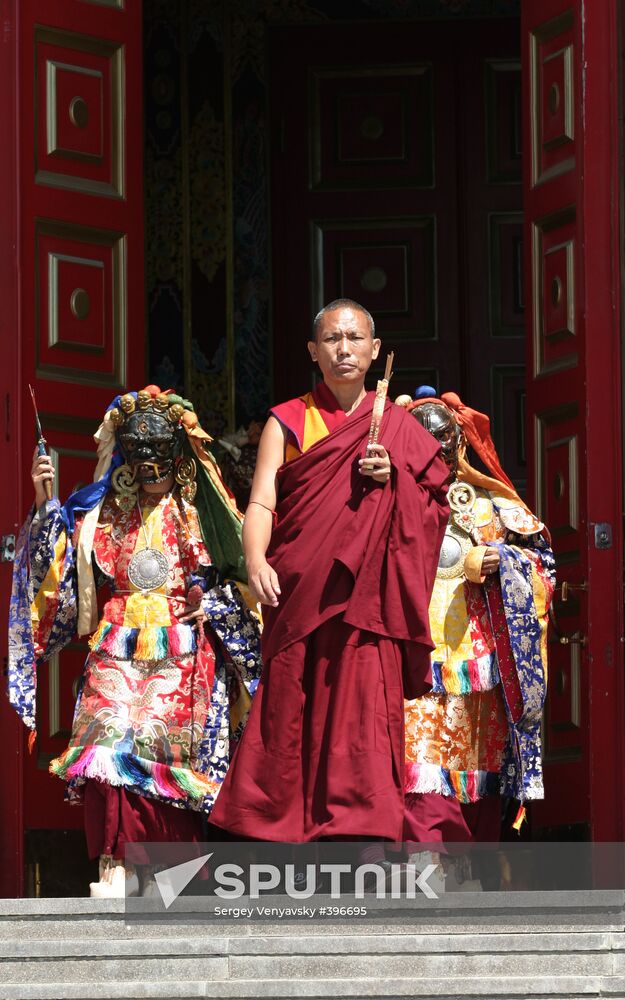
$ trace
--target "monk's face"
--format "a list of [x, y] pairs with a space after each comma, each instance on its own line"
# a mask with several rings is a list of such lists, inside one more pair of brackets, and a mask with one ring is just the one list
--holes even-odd
[[372, 338], [367, 318], [362, 312], [348, 308], [341, 308], [324, 315], [315, 340], [308, 343], [308, 348], [313, 361], [317, 362], [326, 383], [345, 384], [363, 381], [372, 361], [378, 357], [381, 341], [377, 338]]

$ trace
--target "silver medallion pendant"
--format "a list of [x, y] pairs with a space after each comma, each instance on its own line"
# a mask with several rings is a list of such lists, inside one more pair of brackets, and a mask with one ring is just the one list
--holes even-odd
[[467, 533], [451, 522], [446, 529], [439, 555], [439, 561], [436, 575], [440, 579], [452, 579], [463, 576], [464, 571], [464, 560], [473, 546], [470, 538]]
[[169, 566], [167, 558], [162, 551], [148, 547], [134, 554], [128, 565], [128, 577], [133, 586], [142, 591], [154, 590], [162, 586], [167, 580], [169, 573]]

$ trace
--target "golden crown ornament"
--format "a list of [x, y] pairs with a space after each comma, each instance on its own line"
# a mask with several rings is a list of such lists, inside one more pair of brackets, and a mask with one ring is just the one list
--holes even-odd
[[182, 458], [177, 467], [175, 477], [177, 483], [181, 486], [180, 493], [183, 499], [190, 503], [194, 501], [197, 491], [196, 477], [197, 471], [196, 461], [190, 457]]

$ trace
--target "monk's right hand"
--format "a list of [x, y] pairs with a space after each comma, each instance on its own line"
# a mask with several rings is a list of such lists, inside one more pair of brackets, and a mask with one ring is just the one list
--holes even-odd
[[278, 577], [274, 570], [266, 560], [255, 564], [248, 565], [248, 584], [256, 600], [262, 604], [278, 607], [279, 602], [279, 597], [281, 593]]
[[45, 489], [45, 481], [54, 481], [55, 471], [50, 457], [46, 455], [39, 455], [37, 449], [34, 450], [33, 461], [31, 472], [31, 476], [35, 493], [35, 505], [38, 510], [46, 501], [47, 499]]

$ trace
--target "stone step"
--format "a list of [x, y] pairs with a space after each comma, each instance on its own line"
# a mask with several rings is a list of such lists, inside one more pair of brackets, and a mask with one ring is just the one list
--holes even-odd
[[[330, 937], [321, 935], [284, 934], [280, 936], [267, 936], [261, 931], [246, 937], [214, 936], [204, 928], [203, 935], [144, 937], [123, 929], [117, 924], [117, 936], [89, 936], [89, 955], [93, 957], [180, 956], [230, 956], [399, 955], [465, 955], [485, 953], [492, 955], [532, 954], [538, 956], [555, 954], [616, 953], [625, 952], [625, 936], [622, 932], [600, 931], [535, 933], [433, 934], [373, 934], [351, 935], [344, 932]], [[86, 938], [22, 938], [18, 940], [0, 940], [0, 960], [85, 957]]]
[[27, 1000], [140, 1000], [189, 1000], [196, 997], [247, 998], [404, 998], [466, 1000], [489, 997], [493, 1000], [579, 1000], [590, 997], [625, 1000], [625, 893], [542, 894], [515, 895], [514, 919], [510, 923], [510, 896], [501, 893], [482, 894], [476, 903], [465, 899], [459, 907], [433, 913], [423, 909], [377, 921], [366, 920], [338, 923], [235, 920], [217, 924], [193, 911], [194, 903], [180, 900], [189, 909], [184, 922], [143, 918], [126, 923], [124, 900], [0, 900], [0, 998]]
[[193, 978], [200, 967], [205, 978], [224, 981], [335, 979], [354, 980], [362, 978], [378, 981], [386, 977], [397, 979], [416, 977], [424, 980], [440, 977], [468, 979], [494, 978], [507, 975], [523, 976], [530, 968], [535, 975], [560, 977], [625, 976], [624, 954], [614, 952], [518, 953], [507, 955], [500, 953], [463, 954], [355, 955], [348, 953], [328, 956], [303, 954], [262, 956], [258, 955], [193, 955], [177, 956], [143, 955], [138, 950], [132, 955], [93, 956], [89, 942], [84, 943], [82, 957], [9, 960], [0, 961], [0, 983], [94, 983], [136, 979], [184, 981]]
[[278, 979], [222, 981], [199, 978], [184, 981], [154, 980], [144, 977], [139, 981], [117, 981], [101, 983], [25, 984], [2, 986], [2, 1000], [195, 1000], [199, 997], [248, 1000], [264, 998], [286, 1000], [298, 998], [349, 998], [353, 1000], [380, 997], [390, 1000], [394, 998], [414, 997], [420, 1000], [559, 1000], [591, 1000], [595, 998], [621, 1000], [625, 997], [625, 978], [607, 978], [599, 975], [585, 976], [526, 975], [516, 977], [507, 975], [468, 982], [465, 977], [419, 980], [413, 977], [398, 979], [292, 979], [287, 981]]
[[[553, 893], [459, 893], [445, 908], [429, 906], [429, 900], [417, 900], [413, 911], [385, 912], [373, 919], [357, 918], [341, 922], [319, 918], [312, 921], [277, 921], [234, 919], [221, 922], [209, 920], [200, 913], [193, 913], [194, 902], [180, 898], [175, 905], [187, 903], [190, 911], [179, 915], [171, 912], [163, 922], [147, 915], [141, 919], [132, 916], [134, 934], [145, 937], [155, 937], [178, 933], [190, 937], [208, 933], [212, 936], [282, 935], [286, 926], [292, 934], [309, 935], [313, 926], [315, 935], [407, 934], [438, 935], [443, 931], [447, 933], [486, 933], [506, 931], [578, 931], [585, 930], [622, 931], [625, 926], [625, 892], [619, 889]], [[125, 900], [93, 900], [88, 898], [54, 899], [0, 899], [0, 940], [73, 937], [96, 933], [98, 937], [115, 937], [125, 922]]]

